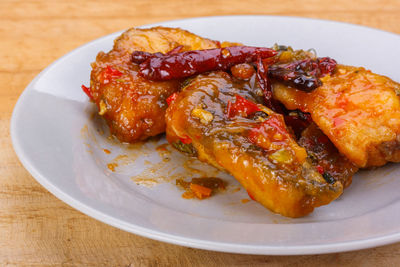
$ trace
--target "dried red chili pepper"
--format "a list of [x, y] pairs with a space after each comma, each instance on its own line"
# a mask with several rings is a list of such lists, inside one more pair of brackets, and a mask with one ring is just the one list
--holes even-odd
[[174, 48], [165, 54], [169, 55], [174, 54], [181, 52], [184, 47], [183, 45], [180, 45]]
[[140, 64], [145, 61], [153, 57], [161, 57], [165, 55], [163, 54], [158, 52], [156, 53], [151, 53], [143, 51], [134, 51], [131, 55], [131, 60], [133, 63]]
[[281, 113], [283, 113], [282, 107], [280, 105], [273, 97], [273, 95], [271, 85], [268, 78], [268, 65], [266, 68], [263, 61], [261, 57], [260, 56], [257, 60], [257, 74], [256, 72], [258, 87], [263, 91], [264, 97], [264, 104], [269, 108], [276, 112]]
[[142, 51], [134, 51], [131, 55], [131, 60], [133, 63], [140, 64], [145, 61], [153, 57], [162, 57], [166, 55], [169, 55], [179, 53], [185, 47], [182, 45], [180, 45], [171, 50], [165, 54], [159, 52], [155, 53], [153, 53]]
[[321, 77], [322, 77], [328, 74], [332, 75], [336, 67], [337, 63], [334, 59], [327, 57], [323, 57], [325, 58], [318, 58], [318, 65], [321, 72]]
[[140, 67], [140, 74], [144, 77], [151, 80], [169, 80], [182, 78], [209, 71], [218, 70], [226, 70], [235, 65], [241, 63], [247, 63], [255, 61], [258, 57], [263, 58], [271, 57], [277, 54], [277, 52], [269, 48], [241, 46], [212, 49], [187, 51], [168, 55], [152, 54], [155, 56], [150, 56], [144, 52], [133, 52], [132, 57], [132, 62], [139, 63], [141, 60]]
[[270, 67], [268, 71], [268, 76], [275, 79], [283, 82], [298, 89], [308, 92], [313, 90], [322, 85], [322, 83], [319, 78], [324, 76], [328, 74], [332, 74], [336, 67], [336, 61], [330, 58], [326, 57], [325, 58], [309, 59], [302, 60], [287, 64], [281, 65], [275, 65]]
[[236, 98], [236, 102], [232, 103], [228, 100], [227, 109], [227, 114], [228, 118], [232, 118], [240, 114], [244, 114], [246, 117], [258, 111], [260, 111], [260, 108], [254, 103], [246, 99], [241, 96], [236, 94], [235, 96]]

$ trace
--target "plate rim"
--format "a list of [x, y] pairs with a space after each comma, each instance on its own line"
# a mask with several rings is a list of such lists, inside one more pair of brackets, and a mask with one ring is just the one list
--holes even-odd
[[[314, 245], [278, 246], [263, 246], [243, 244], [236, 244], [195, 239], [182, 236], [178, 236], [160, 231], [151, 230], [137, 225], [127, 223], [121, 220], [108, 215], [72, 197], [59, 188], [55, 186], [35, 168], [34, 164], [25, 157], [23, 149], [16, 135], [17, 129], [17, 117], [21, 109], [21, 104], [34, 86], [36, 81], [64, 59], [72, 55], [79, 50], [114, 35], [120, 34], [126, 30], [121, 30], [106, 35], [81, 45], [54, 61], [44, 69], [28, 84], [19, 97], [13, 109], [10, 122], [10, 132], [12, 144], [15, 152], [18, 158], [24, 167], [32, 176], [40, 184], [56, 197], [73, 208], [97, 220], [122, 230], [148, 238], [155, 240], [187, 247], [223, 252], [259, 255], [302, 255], [332, 253], [356, 250], [370, 248], [390, 244], [400, 241], [400, 232], [392, 234], [344, 242]], [[295, 20], [300, 20], [319, 21], [354, 26], [400, 37], [399, 34], [367, 26], [338, 21], [294, 16], [264, 15], [226, 15], [222, 16], [205, 16], [171, 20], [137, 26], [137, 27], [142, 28], [157, 26], [170, 23], [194, 20], [205, 20], [223, 18], [246, 18], [256, 17], [277, 18]]]

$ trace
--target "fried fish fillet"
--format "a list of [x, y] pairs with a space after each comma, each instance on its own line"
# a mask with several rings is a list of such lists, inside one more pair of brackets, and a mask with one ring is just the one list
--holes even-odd
[[304, 112], [309, 112], [313, 120], [335, 145], [339, 151], [360, 168], [380, 166], [388, 162], [400, 162], [400, 100], [399, 96], [400, 90], [400, 85], [389, 78], [381, 75], [375, 74], [360, 67], [338, 65], [333, 75], [322, 78], [323, 85], [309, 93], [297, 90], [279, 83], [273, 85], [274, 97], [284, 104], [290, 110], [299, 109]]
[[[343, 187], [339, 180], [328, 183], [314, 167], [309, 163], [305, 149], [299, 146], [288, 132], [282, 116], [260, 105], [252, 104], [248, 101], [257, 102], [256, 88], [251, 87], [251, 83], [235, 80], [228, 74], [224, 72], [215, 72], [195, 77], [181, 92], [176, 99], [169, 107], [166, 114], [168, 141], [181, 151], [197, 156], [201, 160], [229, 172], [240, 182], [254, 199], [272, 211], [290, 217], [300, 217], [312, 212], [315, 207], [328, 204], [335, 199], [342, 193]], [[232, 117], [229, 115], [234, 105], [241, 113]], [[258, 111], [248, 116], [242, 114], [249, 111], [250, 107]]]
[[116, 136], [120, 141], [130, 143], [156, 135], [165, 131], [165, 111], [167, 107], [166, 98], [176, 91], [180, 89], [181, 81], [154, 82], [143, 78], [138, 74], [139, 66], [131, 62], [131, 52], [136, 51], [157, 52], [166, 53], [179, 46], [183, 46], [182, 51], [215, 48], [221, 47], [219, 42], [200, 37], [187, 31], [176, 28], [155, 27], [148, 29], [141, 29], [133, 28], [128, 30], [115, 40], [113, 49], [107, 53], [101, 52], [97, 55], [96, 61], [91, 64], [92, 68], [90, 86], [89, 90], [93, 100], [99, 108], [99, 114], [105, 118], [112, 134]]

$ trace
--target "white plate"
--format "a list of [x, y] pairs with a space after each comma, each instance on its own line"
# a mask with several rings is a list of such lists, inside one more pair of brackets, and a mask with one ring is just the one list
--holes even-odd
[[[121, 33], [115, 33], [89, 43], [73, 51], [55, 62], [34, 79], [21, 96], [15, 108], [11, 123], [11, 136], [16, 153], [27, 170], [46, 188], [56, 196], [73, 207], [94, 218], [124, 230], [153, 239], [191, 247], [230, 252], [257, 254], [312, 254], [345, 251], [371, 247], [400, 241], [400, 170], [399, 165], [391, 164], [377, 170], [361, 172], [354, 177], [354, 182], [336, 202], [317, 209], [312, 215], [298, 219], [289, 219], [273, 214], [254, 202], [242, 203], [241, 199], [247, 198], [245, 190], [235, 191], [237, 184], [231, 176], [224, 176], [230, 183], [227, 192], [203, 201], [181, 199], [181, 193], [173, 183], [173, 179], [151, 187], [136, 184], [130, 177], [145, 174], [167, 178], [181, 175], [196, 175], [195, 171], [188, 174], [182, 174], [182, 169], [174, 169], [186, 159], [176, 152], [169, 156], [172, 160], [168, 164], [161, 162], [154, 166], [146, 165], [146, 160], [160, 161], [159, 153], [154, 149], [164, 139], [136, 148], [122, 146], [109, 140], [101, 131], [103, 124], [92, 117], [92, 106], [80, 88], [81, 84], [88, 84], [91, 63], [100, 50], [107, 51], [112, 47], [113, 40]], [[295, 48], [315, 48], [320, 56], [331, 56], [343, 64], [363, 66], [400, 82], [400, 36], [394, 34], [364, 27], [328, 21], [288, 17], [248, 16], [228, 16], [190, 19], [163, 23], [158, 25], [180, 27], [212, 39], [242, 42], [249, 45], [270, 46], [275, 43], [291, 45]], [[112, 173], [106, 165], [119, 155], [128, 155], [114, 160], [120, 165]], [[103, 153], [105, 148], [110, 150], [111, 154]]]

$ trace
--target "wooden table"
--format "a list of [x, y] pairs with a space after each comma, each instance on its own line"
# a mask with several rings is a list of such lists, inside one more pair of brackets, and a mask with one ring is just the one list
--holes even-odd
[[12, 110], [20, 94], [28, 84], [42, 69], [61, 56], [82, 44], [104, 35], [126, 28], [154, 22], [200, 16], [242, 14], [267, 14], [309, 17], [336, 20], [374, 27], [400, 34], [400, 0], [370, 0], [356, 1], [340, 0], [331, 5], [327, 1], [309, 0], [305, 1], [283, 0], [266, 1], [256, 0], [240, 1], [196, 0], [189, 1], [165, 0], [148, 1], [144, 0], [129, 1], [103, 0], [71, 1], [66, 0], [1, 0], [0, 5], [0, 196], [0, 266], [54, 265], [77, 266], [205, 266], [224, 265], [228, 266], [269, 265], [275, 266], [282, 265], [298, 266], [309, 265], [323, 266], [328, 265], [400, 265], [400, 243], [362, 251], [313, 256], [259, 256], [230, 254], [187, 248], [155, 241], [122, 231], [97, 221], [75, 210], [59, 200], [38, 184], [21, 165], [12, 148], [9, 131], [9, 124]]

